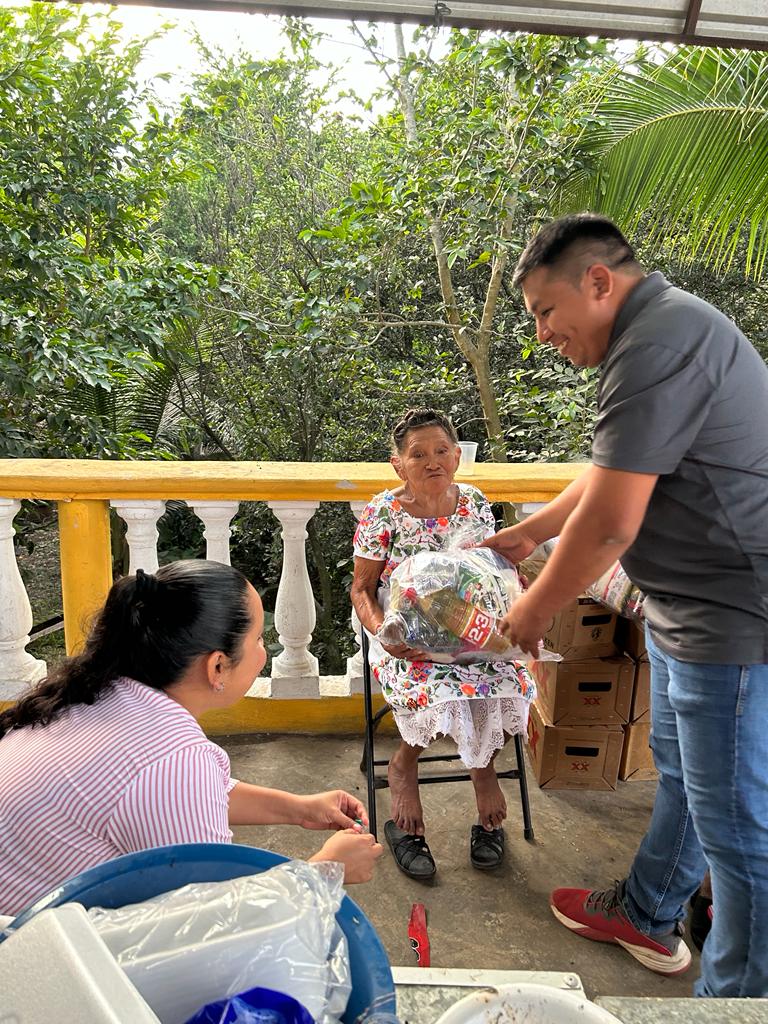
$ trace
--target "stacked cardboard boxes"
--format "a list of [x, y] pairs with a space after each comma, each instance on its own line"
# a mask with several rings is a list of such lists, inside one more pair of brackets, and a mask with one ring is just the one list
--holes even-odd
[[649, 744], [650, 738], [650, 670], [642, 627], [631, 621], [624, 619], [619, 621], [616, 633], [617, 644], [634, 662], [635, 670], [630, 722], [624, 728], [624, 742], [619, 773], [619, 778], [626, 781], [646, 781], [658, 778]]
[[532, 662], [529, 667], [537, 683], [538, 693], [529, 718], [529, 751], [537, 780], [542, 788], [615, 790], [624, 738], [623, 728], [630, 719], [635, 667], [633, 660], [619, 652], [615, 642], [616, 617], [602, 605], [586, 597], [580, 597], [556, 616], [544, 637], [544, 646], [563, 655], [563, 662]]

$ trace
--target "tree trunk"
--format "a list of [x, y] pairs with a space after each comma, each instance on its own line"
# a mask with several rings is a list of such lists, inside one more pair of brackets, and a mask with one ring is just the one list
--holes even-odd
[[504, 463], [508, 461], [503, 425], [498, 410], [498, 405], [493, 382], [490, 375], [490, 368], [487, 352], [483, 355], [479, 354], [470, 362], [475, 377], [483, 411], [491, 456], [493, 461], [499, 463]]
[[[503, 249], [494, 262], [483, 310], [477, 344], [473, 343], [468, 330], [462, 319], [455, 296], [451, 272], [444, 248], [442, 224], [438, 216], [427, 207], [425, 211], [437, 266], [439, 282], [447, 317], [456, 346], [470, 365], [475, 378], [482, 408], [491, 457], [494, 462], [507, 463], [507, 457], [503, 426], [499, 412], [495, 390], [490, 373], [490, 342], [491, 326], [497, 303], [507, 257]], [[395, 34], [400, 73], [398, 79], [398, 90], [401, 101], [407, 141], [413, 145], [418, 141], [415, 107], [409, 83], [403, 69], [406, 59], [406, 54], [401, 24], [395, 24]], [[512, 212], [508, 209], [502, 229], [502, 239], [511, 228]]]

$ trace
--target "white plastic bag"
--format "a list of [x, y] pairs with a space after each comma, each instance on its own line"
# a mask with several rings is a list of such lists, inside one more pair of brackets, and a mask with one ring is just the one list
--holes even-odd
[[[515, 566], [490, 548], [462, 546], [466, 539], [458, 535], [451, 539], [451, 546], [439, 551], [421, 551], [407, 558], [396, 568], [391, 577], [389, 606], [377, 634], [380, 641], [388, 645], [404, 644], [423, 651], [432, 662], [462, 664], [501, 661], [526, 661], [530, 656], [510, 643], [499, 631], [498, 622], [523, 591]], [[559, 655], [542, 649], [539, 656], [541, 660], [561, 660]]]
[[141, 903], [110, 910], [94, 908], [89, 912], [100, 935], [127, 975], [163, 1024], [181, 1024], [207, 1004], [258, 986], [286, 993], [302, 1004], [319, 1024], [331, 1024], [343, 1015], [351, 990], [347, 941], [335, 918], [343, 897], [343, 865], [325, 862], [316, 865], [293, 860], [262, 873], [225, 881], [191, 884]]

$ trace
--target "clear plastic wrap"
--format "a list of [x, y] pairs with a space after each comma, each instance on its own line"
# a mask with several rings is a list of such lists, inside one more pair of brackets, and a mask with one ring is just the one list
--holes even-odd
[[[530, 657], [519, 648], [511, 645], [498, 629], [498, 623], [523, 590], [515, 566], [489, 548], [462, 547], [460, 537], [452, 546], [443, 550], [418, 552], [403, 561], [393, 572], [390, 583], [390, 603], [377, 635], [381, 642], [388, 645], [406, 644], [424, 652], [431, 662], [465, 664], [486, 662], [526, 660]], [[541, 660], [560, 660], [560, 656], [541, 648]]]
[[332, 863], [310, 864], [294, 860], [261, 873], [223, 881], [187, 885], [144, 902], [109, 910], [94, 908], [88, 912], [102, 938], [136, 988], [164, 1024], [182, 1024], [208, 1004], [262, 986], [294, 997], [319, 1024], [333, 1024], [344, 1014], [351, 989], [347, 941], [335, 918], [343, 897], [343, 865]]

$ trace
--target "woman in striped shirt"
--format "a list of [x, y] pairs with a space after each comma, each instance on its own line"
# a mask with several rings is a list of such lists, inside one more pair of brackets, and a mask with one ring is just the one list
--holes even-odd
[[303, 797], [231, 779], [228, 755], [206, 737], [196, 719], [205, 712], [232, 705], [244, 696], [264, 666], [263, 612], [257, 592], [238, 570], [213, 561], [190, 560], [163, 566], [154, 576], [139, 571], [114, 583], [81, 654], [69, 659], [11, 708], [0, 714], [0, 914], [14, 915], [74, 874], [124, 853], [175, 843], [231, 842], [231, 825], [294, 823], [306, 828], [336, 831], [312, 859], [344, 862], [346, 882], [368, 881], [381, 849], [370, 834], [362, 834], [354, 819], [367, 821], [365, 807], [354, 797], [340, 790]]

